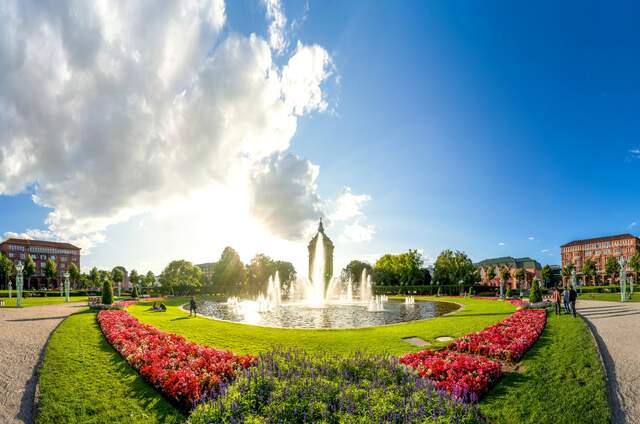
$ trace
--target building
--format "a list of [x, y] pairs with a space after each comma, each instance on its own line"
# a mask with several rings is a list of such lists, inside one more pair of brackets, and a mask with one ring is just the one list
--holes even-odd
[[325, 234], [322, 219], [322, 217], [319, 222], [318, 230], [315, 236], [310, 241], [308, 245], [309, 259], [309, 278], [311, 279], [315, 278], [313, 274], [316, 251], [318, 239], [322, 235], [322, 249], [324, 252], [324, 269], [325, 291], [328, 286], [332, 276], [333, 276], [333, 261], [334, 245], [330, 238]]
[[[500, 270], [504, 267], [510, 268], [511, 274], [511, 278], [509, 282], [513, 290], [519, 288], [517, 279], [515, 275], [517, 269], [524, 269], [525, 275], [523, 288], [528, 289], [533, 278], [536, 277], [541, 280], [541, 264], [534, 259], [527, 257], [516, 258], [509, 256], [483, 260], [473, 265], [479, 269], [482, 283], [491, 286], [500, 286]], [[487, 273], [490, 268], [493, 268], [495, 275], [492, 279], [489, 279]]]
[[208, 263], [196, 264], [195, 266], [199, 268], [202, 271], [205, 278], [205, 281], [210, 282], [212, 281], [213, 272], [216, 262], [210, 262]]
[[[61, 277], [68, 269], [71, 263], [75, 263], [80, 271], [80, 248], [68, 243], [11, 238], [0, 243], [0, 252], [6, 256], [15, 264], [19, 262], [24, 263], [27, 255], [31, 256], [35, 264], [36, 270], [30, 280], [25, 278], [25, 289], [40, 288], [49, 287], [49, 283], [52, 287], [59, 287], [62, 279]], [[56, 263], [59, 275], [57, 281], [48, 282], [44, 273], [46, 262], [50, 259]], [[5, 285], [4, 280], [0, 284]]]
[[611, 257], [618, 258], [623, 255], [628, 265], [630, 258], [640, 250], [640, 238], [628, 233], [617, 235], [572, 241], [561, 246], [560, 248], [561, 252], [562, 266], [564, 269], [568, 264], [573, 264], [578, 278], [583, 278], [582, 271], [585, 260], [590, 259], [595, 263], [597, 271], [596, 281], [604, 282], [605, 266], [606, 260]]

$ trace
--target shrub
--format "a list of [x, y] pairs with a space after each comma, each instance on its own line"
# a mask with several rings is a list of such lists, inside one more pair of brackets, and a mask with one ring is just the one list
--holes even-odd
[[137, 287], [134, 285], [132, 290], [131, 295], [134, 299], [135, 298], [139, 297], [139, 295]]
[[372, 423], [477, 422], [479, 418], [475, 405], [465, 405], [449, 397], [442, 391], [437, 390], [432, 383], [416, 374], [411, 373], [394, 358], [357, 353], [345, 357], [326, 353], [310, 353], [298, 350], [277, 350], [260, 355], [257, 366], [247, 369], [232, 383], [224, 388], [216, 400], [201, 404], [192, 413], [189, 420], [190, 424], [227, 423]]
[[507, 286], [505, 294], [506, 297], [508, 298], [512, 296], [512, 290], [510, 286]]
[[468, 295], [471, 296], [473, 296], [474, 292], [473, 288], [471, 287], [469, 287], [468, 291]]
[[113, 302], [113, 291], [112, 282], [109, 280], [105, 280], [103, 284], [102, 297], [102, 304], [107, 305], [111, 305]]
[[534, 279], [532, 283], [532, 284], [529, 295], [529, 302], [532, 303], [538, 303], [542, 301], [542, 294], [539, 282], [537, 279]]

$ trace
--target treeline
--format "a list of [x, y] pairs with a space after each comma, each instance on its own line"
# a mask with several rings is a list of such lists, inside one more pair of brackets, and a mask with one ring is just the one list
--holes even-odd
[[202, 270], [197, 266], [185, 260], [171, 261], [163, 271], [159, 278], [160, 287], [165, 293], [176, 294], [205, 293], [244, 296], [255, 296], [260, 293], [265, 293], [267, 289], [268, 279], [278, 271], [283, 290], [287, 291], [296, 277], [296, 272], [292, 262], [274, 260], [262, 253], [256, 254], [252, 260], [246, 266], [242, 261], [238, 253], [231, 247], [226, 247], [223, 251], [220, 258], [213, 266], [213, 270], [210, 276], [205, 276]]

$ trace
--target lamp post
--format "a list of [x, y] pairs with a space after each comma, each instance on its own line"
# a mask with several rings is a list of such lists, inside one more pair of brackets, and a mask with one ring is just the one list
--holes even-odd
[[15, 265], [16, 271], [16, 307], [22, 307], [23, 301], [22, 291], [23, 289], [23, 276], [22, 272], [24, 268], [23, 263], [19, 262]]
[[69, 302], [70, 300], [70, 279], [69, 281], [70, 274], [67, 270], [64, 274], [64, 280], [65, 278], [64, 284], [65, 298], [65, 302]]
[[10, 274], [7, 279], [8, 279], [8, 297], [11, 298], [12, 298], [12, 285], [10, 277]]

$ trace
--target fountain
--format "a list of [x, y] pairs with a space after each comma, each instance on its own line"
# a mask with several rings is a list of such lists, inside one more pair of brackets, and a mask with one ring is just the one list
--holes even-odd
[[249, 324], [277, 327], [308, 328], [355, 328], [425, 319], [449, 313], [457, 309], [457, 305], [445, 302], [425, 301], [416, 302], [413, 296], [408, 297], [403, 301], [389, 301], [386, 295], [373, 295], [372, 276], [364, 268], [360, 276], [359, 286], [354, 294], [354, 282], [351, 277], [344, 281], [333, 276], [333, 244], [324, 231], [322, 220], [320, 220], [317, 233], [309, 243], [309, 273], [307, 278], [300, 278], [290, 283], [288, 292], [284, 297], [278, 271], [267, 279], [266, 293], [261, 293], [253, 300], [241, 300], [234, 296], [229, 297], [226, 303], [203, 301], [199, 308], [204, 316]]

